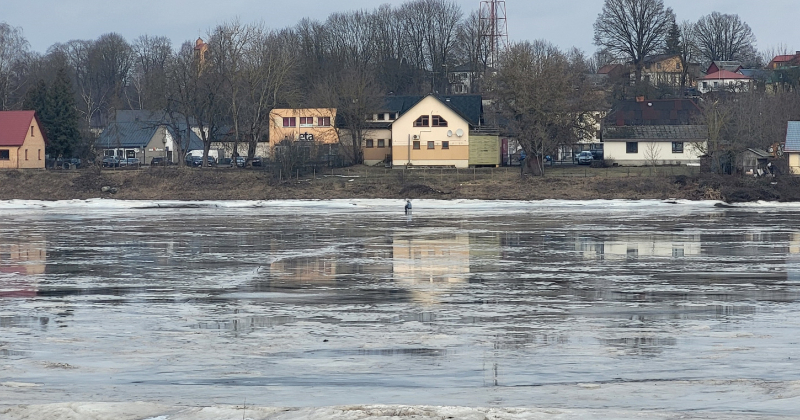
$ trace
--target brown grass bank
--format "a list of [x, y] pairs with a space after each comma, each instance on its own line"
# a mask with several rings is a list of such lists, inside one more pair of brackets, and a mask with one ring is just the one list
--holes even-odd
[[[800, 182], [794, 177], [765, 178], [701, 175], [691, 168], [589, 168], [569, 166], [552, 168], [544, 177], [521, 176], [518, 168], [440, 169], [421, 169], [405, 170], [376, 167], [356, 166], [350, 168], [338, 169], [278, 179], [268, 172], [249, 169], [213, 168], [145, 168], [137, 170], [100, 170], [95, 168], [67, 171], [0, 171], [0, 199], [65, 200], [103, 197], [136, 200], [249, 200], [282, 199], [402, 198], [528, 200], [557, 199], [578, 200], [599, 199], [712, 199], [733, 202], [762, 200], [777, 201], [800, 201]], [[113, 187], [117, 193], [104, 192], [102, 187]]]

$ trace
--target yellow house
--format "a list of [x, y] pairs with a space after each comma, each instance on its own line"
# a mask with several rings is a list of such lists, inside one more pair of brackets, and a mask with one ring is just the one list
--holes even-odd
[[[440, 99], [433, 95], [427, 95], [400, 116], [391, 124], [392, 138], [392, 163], [394, 167], [411, 166], [454, 166], [458, 168], [468, 168], [470, 163], [470, 122], [452, 101], [455, 97]], [[480, 107], [480, 97], [476, 98]]]
[[270, 112], [270, 120], [269, 133], [270, 149], [274, 147], [284, 140], [299, 141], [314, 141], [324, 144], [338, 144], [339, 137], [334, 125], [336, 117], [336, 109], [330, 108], [302, 108], [300, 109], [275, 109]]
[[787, 125], [787, 133], [784, 148], [784, 152], [788, 157], [788, 161], [790, 173], [794, 175], [800, 175], [800, 121], [789, 121]]
[[45, 169], [45, 150], [46, 140], [39, 120], [34, 111], [1, 111], [0, 116], [0, 169]]

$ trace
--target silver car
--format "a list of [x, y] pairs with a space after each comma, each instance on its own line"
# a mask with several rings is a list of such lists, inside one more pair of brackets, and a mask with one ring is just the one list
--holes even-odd
[[593, 156], [591, 152], [589, 151], [581, 151], [577, 156], [577, 163], [580, 164], [587, 164], [587, 165], [591, 164], [593, 160]]

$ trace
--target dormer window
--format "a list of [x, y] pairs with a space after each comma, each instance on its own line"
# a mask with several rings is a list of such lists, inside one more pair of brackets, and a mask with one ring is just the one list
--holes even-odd
[[432, 118], [432, 126], [435, 127], [447, 127], [448, 125], [447, 121], [440, 116], [438, 115], [433, 115]]
[[380, 121], [385, 121], [386, 119], [386, 115], [388, 115], [384, 113], [380, 113], [378, 114], [377, 115], [377, 120]]
[[416, 127], [429, 127], [430, 125], [430, 118], [428, 115], [424, 115], [422, 116], [421, 116], [415, 121], [413, 126]]

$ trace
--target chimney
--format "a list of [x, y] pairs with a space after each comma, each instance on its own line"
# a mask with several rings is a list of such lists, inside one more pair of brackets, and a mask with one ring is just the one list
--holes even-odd
[[644, 102], [645, 98], [644, 96], [637, 96], [635, 99], [637, 103], [639, 103]]

